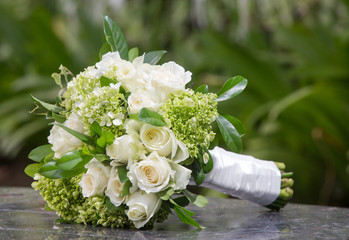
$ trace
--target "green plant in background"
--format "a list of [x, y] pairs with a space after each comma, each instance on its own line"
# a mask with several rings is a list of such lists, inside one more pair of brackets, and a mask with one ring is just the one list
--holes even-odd
[[191, 70], [194, 76], [201, 76], [191, 84], [206, 83], [212, 89], [219, 89], [228, 75], [241, 75], [249, 79], [249, 85], [244, 94], [228, 105], [222, 104], [220, 111], [237, 116], [246, 124], [247, 133], [243, 140], [245, 152], [260, 158], [282, 161], [295, 171], [295, 202], [316, 203], [348, 206], [349, 194], [348, 168], [349, 118], [349, 52], [349, 18], [347, 1], [332, 0], [284, 1], [275, 0], [235, 1], [168, 1], [88, 1], [84, 4], [68, 1], [38, 1], [30, 2], [23, 0], [10, 1], [5, 0], [0, 3], [0, 30], [4, 33], [0, 37], [0, 69], [2, 73], [0, 84], [0, 142], [3, 155], [16, 155], [20, 149], [28, 149], [41, 144], [49, 129], [45, 121], [27, 114], [34, 106], [30, 102], [29, 92], [41, 99], [52, 102], [51, 96], [55, 96], [58, 90], [49, 76], [58, 69], [60, 63], [64, 62], [73, 72], [79, 72], [98, 58], [91, 49], [98, 49], [102, 42], [100, 20], [102, 14], [107, 14], [118, 21], [132, 45], [140, 46], [140, 53], [144, 49], [168, 49], [166, 59], [172, 59]]

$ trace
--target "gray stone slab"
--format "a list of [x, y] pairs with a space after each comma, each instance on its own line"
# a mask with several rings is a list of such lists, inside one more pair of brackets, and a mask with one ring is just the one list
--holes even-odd
[[65, 224], [55, 223], [57, 216], [54, 212], [44, 211], [44, 202], [38, 193], [29, 188], [0, 188], [0, 240], [13, 239], [218, 239], [345, 239], [349, 239], [349, 209], [343, 208], [290, 204], [280, 212], [272, 212], [255, 204], [243, 200], [210, 198], [208, 206], [201, 208], [194, 206], [187, 207], [196, 213], [195, 217], [198, 222], [207, 228], [200, 231], [193, 227], [181, 223], [175, 215], [170, 215], [168, 220], [160, 224], [156, 224], [153, 230], [115, 229], [74, 224]]

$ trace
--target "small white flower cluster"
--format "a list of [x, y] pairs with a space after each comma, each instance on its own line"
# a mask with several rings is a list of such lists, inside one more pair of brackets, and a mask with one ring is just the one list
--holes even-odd
[[[104, 129], [119, 128], [112, 132], [115, 137], [113, 143], [106, 146], [106, 155], [110, 158], [110, 162], [101, 162], [94, 158], [84, 166], [87, 170], [79, 184], [84, 197], [101, 196], [106, 195], [116, 207], [125, 204], [127, 217], [133, 221], [137, 228], [143, 227], [159, 209], [161, 205], [161, 200], [157, 193], [168, 190], [179, 191], [185, 189], [191, 176], [191, 171], [180, 164], [189, 158], [188, 149], [184, 143], [178, 140], [170, 128], [151, 125], [126, 117], [130, 114], [136, 114], [144, 107], [157, 112], [164, 102], [174, 92], [180, 90], [185, 91], [185, 84], [191, 80], [191, 73], [186, 71], [180, 66], [173, 62], [169, 62], [162, 65], [151, 65], [144, 62], [144, 56], [138, 57], [131, 62], [121, 59], [118, 52], [104, 54], [101, 61], [94, 66], [88, 68], [69, 83], [62, 104], [66, 108], [68, 119], [62, 124], [71, 129], [84, 134], [89, 134], [89, 126], [95, 121]], [[60, 127], [54, 125], [48, 138], [57, 159], [71, 151], [82, 149], [83, 143]], [[125, 166], [127, 170], [127, 176], [131, 184], [128, 195], [121, 194], [125, 183], [120, 181], [118, 170], [119, 166]], [[101, 86], [100, 80], [103, 76], [118, 82], [107, 86]], [[120, 91], [121, 87], [129, 94], [128, 98]]]

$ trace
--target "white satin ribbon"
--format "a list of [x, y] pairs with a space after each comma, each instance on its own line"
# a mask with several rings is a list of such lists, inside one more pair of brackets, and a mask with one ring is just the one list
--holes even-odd
[[266, 206], [274, 202], [280, 193], [281, 179], [281, 174], [279, 170], [272, 161], [266, 161], [257, 159], [251, 156], [229, 152], [216, 146], [214, 149], [210, 151], [213, 161], [213, 168], [211, 172], [207, 174], [204, 182], [202, 186], [214, 189], [238, 198], [251, 201], [259, 204], [263, 206]]

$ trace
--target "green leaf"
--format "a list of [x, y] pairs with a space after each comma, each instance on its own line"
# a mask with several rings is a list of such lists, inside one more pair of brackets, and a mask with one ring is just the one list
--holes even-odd
[[193, 167], [192, 173], [192, 177], [193, 177], [195, 182], [197, 185], [201, 185], [203, 182], [205, 178], [205, 173], [204, 175], [203, 169], [202, 169], [197, 161], [194, 161], [192, 165]]
[[162, 56], [167, 52], [163, 50], [159, 50], [157, 51], [153, 51], [145, 54], [144, 59], [144, 63], [148, 63], [152, 65], [156, 64], [162, 57]]
[[218, 114], [218, 118], [216, 119], [219, 129], [222, 134], [224, 140], [226, 144], [229, 149], [235, 152], [241, 153], [242, 151], [242, 143], [240, 135], [233, 125], [225, 118], [223, 116], [219, 115]]
[[208, 85], [205, 84], [200, 86], [194, 91], [197, 92], [204, 93], [204, 94], [208, 93]]
[[128, 46], [125, 38], [123, 33], [117, 24], [110, 18], [108, 16], [104, 16], [103, 20], [104, 24], [104, 32], [106, 39], [106, 40], [109, 44], [113, 52], [118, 51], [120, 55], [121, 59], [128, 60]]
[[66, 120], [65, 116], [58, 114], [54, 112], [52, 112], [52, 115], [53, 119], [59, 123], [64, 123]]
[[54, 113], [59, 113], [64, 110], [64, 109], [53, 104], [50, 104], [42, 101], [38, 99], [31, 95], [31, 99], [32, 98], [34, 102], [38, 103], [43, 107], [49, 111], [56, 112]]
[[118, 169], [117, 170], [120, 182], [123, 183], [127, 181], [128, 180], [129, 180], [128, 176], [127, 175], [128, 170], [127, 170], [126, 166], [120, 166], [116, 168]]
[[138, 120], [138, 114], [129, 114], [129, 118], [136, 120]]
[[111, 51], [111, 48], [108, 42], [105, 42], [100, 49], [99, 54], [99, 59], [101, 60], [103, 55]]
[[83, 155], [82, 151], [81, 150], [79, 151], [73, 151], [65, 154], [56, 162], [56, 166], [61, 169], [68, 170], [73, 170], [83, 168], [93, 157], [89, 155]]
[[245, 134], [246, 130], [244, 126], [239, 119], [236, 118], [228, 114], [226, 114], [220, 113], [220, 115], [227, 119], [235, 128], [238, 132], [241, 137]]
[[167, 200], [172, 196], [175, 192], [173, 188], [169, 188], [165, 190], [158, 193], [158, 195], [161, 199], [166, 201]]
[[105, 154], [96, 154], [92, 156], [95, 157], [98, 161], [103, 162], [104, 161], [108, 161], [111, 159]]
[[206, 198], [201, 195], [197, 195], [188, 191], [189, 190], [184, 189], [183, 191], [182, 189], [182, 193], [187, 197], [189, 201], [199, 207], [205, 207], [207, 205], [208, 201]]
[[55, 220], [55, 223], [70, 224], [74, 224], [74, 222], [72, 221], [66, 220], [62, 218], [59, 218]]
[[38, 147], [34, 149], [29, 153], [28, 158], [36, 162], [40, 162], [42, 160], [48, 155], [54, 152], [53, 151], [51, 148], [53, 146], [50, 144], [46, 144], [48, 145], [43, 145]]
[[129, 190], [132, 185], [131, 181], [130, 180], [126, 180], [126, 182], [125, 182], [121, 191], [120, 194], [121, 197], [126, 196], [130, 194]]
[[183, 207], [187, 206], [190, 202], [188, 198], [185, 196], [180, 196], [182, 197], [178, 197], [172, 200], [177, 204], [182, 207]]
[[143, 122], [156, 126], [166, 126], [166, 122], [163, 119], [161, 115], [160, 115], [156, 112], [150, 110], [146, 108], [142, 108], [138, 114], [138, 120], [142, 122]]
[[111, 82], [113, 84], [119, 83], [117, 81], [104, 76], [101, 76], [100, 81], [100, 83], [101, 87], [110, 86]]
[[107, 131], [103, 131], [102, 134], [98, 140], [97, 138], [97, 145], [103, 148], [107, 146], [108, 145], [109, 145], [113, 144], [115, 137], [113, 133]]
[[84, 168], [73, 170], [65, 170], [58, 168], [55, 164], [57, 163], [53, 161], [52, 161], [43, 165], [38, 171], [38, 173], [45, 177], [53, 179], [66, 178], [70, 178], [86, 171], [86, 169]]
[[236, 96], [242, 92], [245, 88], [247, 84], [247, 80], [241, 76], [235, 76], [226, 81], [222, 88], [219, 90], [217, 101], [222, 101], [230, 99]]
[[58, 123], [53, 123], [51, 124], [56, 125], [62, 128], [66, 131], [74, 136], [83, 142], [90, 145], [94, 147], [95, 145], [94, 140], [90, 137], [86, 135], [69, 128], [62, 124]]
[[112, 212], [115, 211], [121, 211], [125, 209], [125, 206], [124, 205], [116, 206], [110, 201], [109, 197], [106, 197], [106, 204], [107, 210]]
[[63, 89], [63, 87], [61, 79], [61, 74], [56, 73], [52, 73], [51, 77], [55, 80], [55, 83]]
[[102, 134], [102, 129], [99, 124], [95, 121], [91, 124], [90, 129], [90, 131], [92, 136], [95, 136], [96, 133], [99, 138]]
[[38, 171], [41, 167], [42, 165], [38, 163], [33, 163], [35, 164], [31, 164], [27, 166], [24, 170], [25, 173], [29, 176], [33, 178], [36, 173], [38, 173]]
[[203, 229], [195, 220], [191, 218], [194, 214], [194, 213], [182, 207], [177, 204], [171, 199], [170, 198], [170, 202], [174, 204], [174, 209], [178, 216], [181, 222], [186, 223], [184, 224], [189, 224], [196, 227], [200, 229]]
[[131, 63], [136, 57], [137, 59], [139, 52], [137, 47], [133, 47], [135, 48], [130, 49], [128, 53], [128, 59]]

